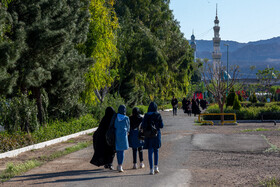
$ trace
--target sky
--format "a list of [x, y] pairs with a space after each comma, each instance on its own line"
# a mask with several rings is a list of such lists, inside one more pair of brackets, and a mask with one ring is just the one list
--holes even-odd
[[193, 30], [194, 30], [195, 39], [212, 40], [214, 33], [213, 29], [215, 16], [216, 16], [216, 3], [218, 7], [218, 16], [220, 23], [220, 36], [222, 40], [230, 40], [245, 43], [252, 41], [262, 40], [280, 36], [280, 0], [170, 0], [170, 9], [172, 10], [176, 20], [180, 22], [181, 31], [184, 33], [185, 38], [189, 40]]

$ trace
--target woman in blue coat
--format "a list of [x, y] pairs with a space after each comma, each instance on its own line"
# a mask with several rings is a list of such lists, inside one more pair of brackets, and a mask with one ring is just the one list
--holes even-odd
[[118, 112], [115, 121], [114, 125], [115, 129], [116, 137], [115, 142], [117, 155], [118, 165], [117, 169], [119, 172], [123, 172], [122, 163], [123, 165], [124, 157], [124, 151], [128, 149], [129, 147], [128, 139], [128, 135], [130, 128], [130, 123], [129, 118], [125, 115], [126, 113], [126, 108], [124, 105], [120, 105], [118, 109]]
[[133, 169], [137, 169], [137, 151], [138, 149], [140, 164], [140, 168], [144, 168], [145, 166], [143, 162], [143, 141], [138, 139], [139, 130], [139, 126], [140, 126], [143, 120], [143, 117], [140, 116], [140, 112], [139, 108], [135, 107], [132, 111], [132, 115], [129, 117], [130, 121], [130, 130], [128, 138], [129, 142], [129, 146], [132, 148], [133, 152]]
[[[151, 102], [148, 109], [148, 113], [145, 114], [142, 125], [144, 130], [149, 124], [147, 122], [152, 120], [154, 123], [157, 130], [157, 137], [145, 138], [144, 147], [144, 149], [148, 149], [148, 154], [150, 169], [150, 174], [152, 175], [155, 173], [159, 173], [158, 164], [158, 158], [159, 156], [158, 151], [161, 146], [161, 133], [160, 129], [163, 128], [163, 122], [161, 116], [157, 111], [157, 106], [155, 102]], [[153, 155], [154, 157], [154, 167], [153, 164]]]

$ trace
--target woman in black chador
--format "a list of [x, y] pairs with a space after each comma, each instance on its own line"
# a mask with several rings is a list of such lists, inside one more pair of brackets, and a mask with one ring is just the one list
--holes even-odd
[[99, 167], [100, 166], [104, 165], [104, 167], [113, 170], [113, 168], [112, 164], [115, 154], [115, 150], [114, 146], [109, 146], [106, 141], [106, 133], [109, 127], [112, 118], [115, 113], [114, 109], [111, 107], [107, 107], [105, 113], [105, 114], [100, 123], [98, 128], [94, 134], [93, 137], [93, 142], [94, 154], [90, 162], [90, 163]]
[[199, 108], [199, 106], [197, 102], [195, 101], [197, 100], [192, 99], [192, 112], [194, 115], [195, 116], [197, 115], [195, 114], [200, 114], [201, 112]]

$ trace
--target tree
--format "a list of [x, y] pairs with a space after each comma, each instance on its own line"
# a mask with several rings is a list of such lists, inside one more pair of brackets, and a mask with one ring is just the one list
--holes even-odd
[[234, 87], [232, 87], [232, 89], [230, 91], [229, 95], [227, 96], [226, 103], [226, 107], [231, 106], [233, 106], [235, 95], [236, 97], [236, 94], [234, 90]]
[[114, 0], [91, 0], [90, 3], [89, 10], [91, 15], [90, 20], [89, 28], [86, 41], [83, 45], [79, 46], [81, 52], [87, 55], [86, 56], [95, 59], [95, 64], [91, 66], [85, 76], [86, 86], [85, 90], [82, 97], [85, 103], [93, 103], [97, 101], [102, 103], [112, 84], [116, 80], [118, 71], [116, 65], [117, 57], [118, 59], [117, 40], [116, 31], [118, 27], [118, 20], [115, 12], [113, 7], [114, 3]]
[[236, 110], [240, 110], [241, 106], [240, 102], [237, 95], [235, 95], [233, 105], [233, 109]]
[[183, 36], [179, 28], [179, 23], [175, 20], [169, 7], [169, 1], [161, 0], [152, 1], [134, 0], [117, 1], [115, 8], [119, 19], [120, 29], [118, 33], [118, 48], [120, 52], [120, 67], [123, 67], [120, 71], [120, 79], [117, 83], [117, 92], [128, 101], [131, 105], [139, 103], [144, 103], [154, 99], [162, 100], [167, 99], [175, 93], [179, 98], [187, 93], [192, 71], [190, 67], [193, 60], [193, 54], [187, 41]]
[[[50, 100], [50, 106], [49, 110], [55, 113], [71, 108], [71, 103], [75, 103], [83, 85], [81, 78], [84, 73], [89, 61], [79, 54], [75, 47], [79, 44], [85, 42], [88, 25], [88, 2], [83, 0], [66, 0], [68, 1], [52, 0], [47, 1], [41, 0], [38, 1], [30, 0], [23, 1], [15, 0], [9, 4], [7, 9], [10, 14], [13, 21], [11, 25], [11, 31], [8, 36], [14, 41], [21, 36], [20, 40], [22, 48], [20, 52], [19, 57], [14, 60], [14, 64], [9, 69], [10, 73], [18, 74], [15, 85], [13, 85], [13, 96], [19, 90], [24, 94], [31, 92], [30, 98], [36, 100], [38, 111], [38, 118], [41, 124], [45, 121], [45, 116], [46, 109], [43, 108], [43, 97], [47, 96]], [[4, 50], [8, 50], [15, 49], [10, 46], [5, 46]], [[47, 94], [43, 95], [46, 90]]]
[[279, 80], [280, 80], [280, 72], [273, 67], [271, 68], [265, 68], [264, 70], [260, 70], [256, 73], [258, 80], [259, 78], [260, 83], [259, 85], [260, 87], [268, 92], [270, 91], [273, 84]]
[[[236, 83], [236, 79], [239, 75], [238, 66], [232, 66], [231, 69], [232, 74], [231, 75], [231, 79], [229, 79], [228, 89], [227, 86], [227, 80], [224, 79], [224, 73], [226, 69], [226, 67], [221, 64], [218, 64], [216, 68], [213, 67], [213, 65], [206, 62], [202, 71], [203, 79], [207, 89], [213, 96], [218, 104], [219, 105], [220, 113], [224, 113], [224, 106], [226, 99], [226, 97], [227, 89], [231, 90], [235, 84]], [[224, 119], [224, 115], [221, 115], [221, 121], [223, 124]]]

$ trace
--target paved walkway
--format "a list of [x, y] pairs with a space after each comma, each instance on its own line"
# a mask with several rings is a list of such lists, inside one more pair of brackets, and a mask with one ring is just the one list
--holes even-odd
[[[146, 149], [144, 152], [144, 162], [147, 168], [134, 170], [132, 169], [132, 152], [130, 148], [125, 154], [124, 173], [120, 173], [116, 171], [105, 170], [103, 167], [98, 167], [88, 164], [93, 154], [93, 149], [90, 147], [55, 160], [28, 172], [21, 176], [16, 177], [9, 181], [4, 183], [3, 186], [90, 186], [179, 186], [189, 186], [192, 177], [188, 167], [190, 162], [189, 158], [193, 150], [228, 151], [254, 151], [263, 151], [269, 146], [261, 136], [245, 136], [238, 134], [229, 135], [213, 134], [198, 134], [197, 128], [194, 124], [195, 117], [189, 117], [178, 110], [178, 116], [172, 116], [172, 112], [161, 112], [165, 126], [162, 131], [162, 147], [159, 152], [159, 165], [160, 173], [155, 175], [149, 175], [149, 168]], [[117, 162], [115, 158], [114, 163], [115, 168]]]

